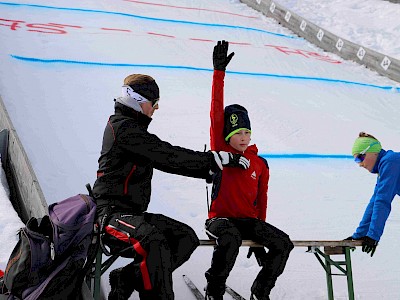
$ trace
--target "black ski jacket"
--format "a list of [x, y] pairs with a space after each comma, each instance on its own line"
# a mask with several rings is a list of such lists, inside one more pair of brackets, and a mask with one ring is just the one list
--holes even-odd
[[160, 139], [155, 135], [148, 132], [147, 128], [152, 119], [145, 115], [117, 102], [115, 106], [115, 114], [110, 116], [104, 132], [103, 141], [96, 181], [93, 188], [94, 195], [97, 200], [97, 208], [100, 216], [105, 207], [111, 206], [113, 211], [122, 211], [128, 213], [138, 214], [147, 210], [151, 194], [151, 181], [153, 174], [153, 168], [170, 173], [205, 179], [210, 176], [209, 171], [218, 169], [211, 152], [205, 152], [195, 151], [172, 145]]

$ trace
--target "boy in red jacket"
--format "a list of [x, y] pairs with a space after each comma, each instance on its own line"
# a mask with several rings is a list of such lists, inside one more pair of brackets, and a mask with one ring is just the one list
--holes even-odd
[[237, 104], [230, 105], [224, 108], [224, 101], [223, 97], [225, 70], [234, 53], [228, 54], [228, 41], [219, 41], [214, 48], [213, 57], [214, 71], [212, 88], [210, 142], [211, 150], [222, 150], [243, 155], [251, 162], [250, 166], [247, 170], [231, 169], [226, 168], [214, 175], [211, 205], [206, 223], [206, 231], [209, 237], [217, 241], [213, 254], [211, 266], [206, 272], [207, 286], [206, 291], [208, 299], [222, 300], [225, 289], [225, 283], [228, 276], [233, 267], [243, 239], [250, 239], [268, 248], [268, 253], [262, 248], [250, 248], [248, 258], [254, 253], [258, 263], [262, 267], [251, 288], [251, 299], [270, 299], [269, 295], [278, 277], [283, 271], [293, 245], [288, 235], [275, 227], [265, 222], [266, 216], [269, 169], [267, 161], [257, 155], [258, 151], [256, 145], [249, 145], [251, 137], [251, 128], [247, 110], [243, 107]]

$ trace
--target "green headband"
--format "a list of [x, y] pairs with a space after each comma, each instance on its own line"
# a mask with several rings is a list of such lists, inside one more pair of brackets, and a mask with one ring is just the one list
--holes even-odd
[[232, 136], [241, 130], [245, 130], [251, 133], [251, 130], [250, 130], [246, 128], [239, 128], [233, 131], [227, 136], [225, 138], [226, 143]]
[[356, 139], [352, 148], [352, 155], [358, 154], [364, 151], [367, 153], [378, 153], [382, 149], [381, 145], [379, 141], [373, 138], [369, 137], [360, 137]]

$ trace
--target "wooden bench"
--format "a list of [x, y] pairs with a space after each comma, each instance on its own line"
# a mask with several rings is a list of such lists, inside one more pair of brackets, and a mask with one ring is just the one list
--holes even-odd
[[[348, 300], [354, 300], [354, 290], [352, 272], [351, 259], [350, 250], [362, 245], [362, 241], [344, 240], [293, 240], [294, 247], [307, 247], [307, 252], [314, 254], [326, 273], [328, 293], [328, 300], [334, 300], [332, 276], [338, 275], [339, 276], [346, 276], [347, 280], [348, 294]], [[216, 244], [215, 240], [200, 240], [200, 246], [215, 246]], [[261, 247], [263, 246], [250, 240], [244, 240], [242, 246]], [[344, 255], [344, 260], [334, 260], [330, 255]], [[332, 266], [336, 267], [340, 273], [336, 274], [332, 272]], [[323, 250], [319, 249], [323, 247]]]
[[[337, 275], [342, 276], [346, 276], [347, 280], [348, 294], [348, 300], [354, 300], [354, 292], [351, 261], [351, 249], [361, 245], [363, 241], [341, 240], [293, 240], [294, 247], [306, 247], [308, 253], [314, 254], [326, 273], [328, 293], [328, 300], [334, 300], [333, 285], [332, 276]], [[96, 258], [93, 269], [87, 281], [89, 287], [93, 296], [94, 300], [100, 300], [101, 287], [100, 286], [101, 276], [114, 262], [119, 257], [116, 255], [109, 257], [106, 261], [102, 262], [103, 251], [99, 248]], [[242, 246], [255, 247], [261, 247], [263, 246], [250, 240], [243, 240]], [[216, 244], [215, 240], [200, 240], [200, 246], [215, 246]], [[344, 260], [334, 260], [330, 255], [344, 255]], [[336, 268], [340, 273], [336, 274], [332, 272], [332, 266]]]

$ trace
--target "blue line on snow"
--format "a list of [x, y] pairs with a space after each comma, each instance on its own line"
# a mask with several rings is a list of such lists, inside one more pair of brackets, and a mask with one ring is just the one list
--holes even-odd
[[353, 156], [349, 155], [339, 154], [309, 154], [303, 153], [297, 154], [299, 153], [287, 154], [269, 154], [263, 153], [265, 154], [259, 154], [259, 156], [266, 158], [274, 158], [295, 159], [310, 159], [317, 158], [338, 159], [353, 159]]
[[180, 20], [166, 19], [156, 18], [152, 17], [148, 17], [137, 15], [119, 12], [106, 11], [100, 10], [87, 9], [77, 8], [59, 7], [31, 4], [12, 3], [6, 2], [0, 2], [0, 5], [17, 6], [21, 6], [37, 8], [48, 9], [63, 10], [83, 12], [92, 13], [109, 14], [141, 19], [155, 21], [175, 23], [180, 23], [189, 25], [206, 26], [225, 28], [246, 30], [259, 32], [277, 36], [285, 38], [296, 39], [301, 39], [303, 38], [282, 34], [272, 32], [260, 29], [248, 27], [222, 24], [196, 22]]
[[[118, 63], [91, 62], [89, 61], [79, 61], [59, 59], [42, 59], [38, 58], [26, 57], [15, 55], [10, 56], [18, 60], [42, 63], [54, 63], [77, 64], [100, 66], [123, 67], [132, 67], [155, 68], [176, 69], [180, 69], [213, 72], [213, 69], [192, 67], [188, 66], [157, 65], [147, 64]], [[362, 86], [381, 89], [388, 90], [395, 90], [400, 93], [400, 87], [382, 86], [371, 84], [351, 81], [336, 79], [317, 77], [300, 76], [265, 73], [240, 72], [234, 71], [226, 71], [226, 73], [251, 76], [270, 77], [287, 79], [298, 80], [320, 81], [325, 82], [346, 84]]]

